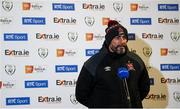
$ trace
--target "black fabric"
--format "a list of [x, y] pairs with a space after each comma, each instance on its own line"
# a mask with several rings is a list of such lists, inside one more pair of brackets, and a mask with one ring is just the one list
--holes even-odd
[[117, 29], [118, 28], [114, 28], [110, 30], [105, 36], [105, 41], [107, 46], [109, 46], [111, 42], [114, 37], [119, 35], [119, 33]]
[[99, 53], [96, 54], [89, 59], [84, 63], [84, 67], [87, 68], [88, 72], [92, 73], [90, 74], [94, 76], [96, 71], [97, 67], [102, 60], [103, 60], [106, 55], [107, 55], [108, 51], [105, 45], [105, 41], [104, 44], [102, 48], [100, 49]]
[[[76, 99], [82, 104], [90, 108], [124, 108], [128, 107], [128, 102], [126, 98], [125, 89], [123, 85], [123, 80], [119, 79], [117, 75], [117, 70], [119, 67], [126, 66], [126, 65], [129, 61], [133, 63], [135, 70], [129, 71], [129, 77], [127, 80], [131, 98], [131, 101], [132, 107], [137, 108], [141, 108], [142, 106], [142, 101], [148, 93], [150, 89], [150, 83], [148, 73], [143, 62], [140, 57], [139, 57], [135, 54], [128, 51], [126, 54], [118, 56], [108, 52], [107, 48], [103, 46], [99, 53], [98, 53], [85, 62], [84, 66], [83, 66], [78, 78], [76, 88]], [[106, 69], [107, 67], [110, 67], [110, 71]]]
[[128, 42], [128, 32], [126, 28], [119, 24], [113, 27], [111, 26], [106, 29], [105, 42], [106, 46], [109, 46], [112, 40], [115, 36], [119, 36], [119, 28], [123, 30], [124, 36], [127, 40]]

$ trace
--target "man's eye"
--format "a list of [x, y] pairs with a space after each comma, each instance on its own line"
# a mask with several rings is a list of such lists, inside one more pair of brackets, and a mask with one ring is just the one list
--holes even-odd
[[126, 36], [124, 35], [120, 36], [125, 39], [126, 39]]
[[115, 39], [119, 39], [120, 37], [121, 36], [116, 36]]
[[125, 35], [119, 35], [118, 38], [126, 38]]

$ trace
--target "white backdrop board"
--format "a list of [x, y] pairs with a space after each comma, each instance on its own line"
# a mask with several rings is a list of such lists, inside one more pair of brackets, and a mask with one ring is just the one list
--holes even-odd
[[0, 66], [1, 64], [0, 73], [0, 107], [7, 108], [11, 107], [16, 108], [26, 107], [29, 108], [42, 108], [46, 107], [51, 108], [80, 108], [85, 107], [76, 101], [74, 94], [75, 94], [75, 87], [78, 75], [84, 62], [98, 51], [101, 47], [104, 40], [106, 24], [110, 19], [117, 20], [128, 29], [129, 35], [128, 34], [129, 40], [128, 44], [130, 50], [141, 56], [145, 63], [151, 79], [151, 91], [143, 102], [144, 107], [158, 107], [165, 108], [180, 107], [180, 23], [179, 25], [180, 13], [179, 8], [180, 0], [98, 0], [0, 0]]

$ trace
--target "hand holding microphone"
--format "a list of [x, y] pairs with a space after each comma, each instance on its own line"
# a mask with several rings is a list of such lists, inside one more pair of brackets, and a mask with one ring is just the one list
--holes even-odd
[[123, 84], [125, 89], [126, 94], [129, 105], [130, 108], [131, 106], [131, 100], [128, 87], [127, 80], [126, 80], [129, 76], [129, 70], [128, 72], [127, 68], [123, 67], [119, 68], [118, 69], [118, 73], [117, 74], [119, 78], [123, 80]]

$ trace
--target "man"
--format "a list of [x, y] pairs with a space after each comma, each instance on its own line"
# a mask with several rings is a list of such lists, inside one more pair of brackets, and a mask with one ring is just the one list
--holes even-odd
[[[76, 99], [82, 104], [90, 108], [125, 108], [129, 107], [138, 108], [142, 108], [142, 101], [148, 93], [150, 89], [150, 82], [147, 70], [141, 58], [135, 54], [129, 51], [127, 46], [128, 38], [128, 33], [126, 28], [125, 28], [116, 21], [113, 20], [108, 22], [108, 27], [106, 30], [105, 40], [103, 46], [98, 53], [93, 56], [85, 62], [82, 68], [77, 81], [76, 90]], [[118, 69], [124, 67], [128, 69], [129, 75], [127, 79], [127, 85], [124, 85], [126, 82], [118, 77]], [[129, 100], [128, 95], [131, 95]]]

